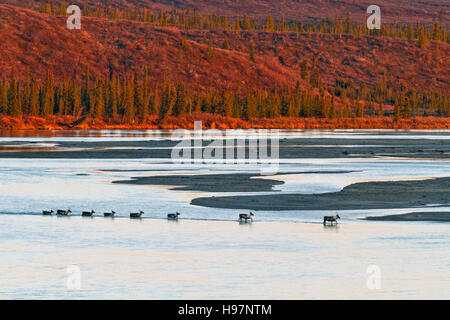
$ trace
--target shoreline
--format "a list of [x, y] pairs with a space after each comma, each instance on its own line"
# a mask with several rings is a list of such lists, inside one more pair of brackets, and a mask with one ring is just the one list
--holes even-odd
[[291, 118], [287, 117], [271, 118], [259, 118], [248, 121], [214, 114], [200, 113], [194, 113], [183, 117], [170, 117], [162, 122], [155, 116], [149, 116], [144, 121], [128, 123], [122, 119], [95, 119], [86, 117], [81, 119], [71, 116], [54, 116], [47, 118], [24, 116], [17, 118], [6, 116], [0, 114], [0, 130], [117, 130], [186, 129], [194, 130], [194, 121], [202, 121], [203, 129], [218, 129], [222, 130], [231, 129], [450, 129], [450, 117], [439, 117], [435, 116], [404, 118], [397, 121], [391, 116], [356, 118], [336, 118], [332, 119], [324, 118]]

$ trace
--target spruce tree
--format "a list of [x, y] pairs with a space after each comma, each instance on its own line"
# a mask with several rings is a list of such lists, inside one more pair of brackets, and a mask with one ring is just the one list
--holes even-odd
[[0, 85], [0, 114], [7, 114], [8, 112], [8, 82], [6, 79], [6, 77], [4, 77]]
[[32, 80], [31, 87], [30, 97], [29, 110], [29, 114], [33, 116], [39, 116], [40, 109], [39, 100], [39, 88], [38, 83], [34, 80]]
[[308, 64], [306, 59], [303, 59], [300, 65], [300, 74], [302, 79], [304, 80], [308, 80], [309, 76], [309, 71]]
[[22, 115], [22, 108], [20, 96], [20, 85], [18, 81], [17, 82], [14, 74], [11, 75], [11, 80], [9, 84], [8, 94], [8, 112], [7, 114], [13, 117], [21, 117]]

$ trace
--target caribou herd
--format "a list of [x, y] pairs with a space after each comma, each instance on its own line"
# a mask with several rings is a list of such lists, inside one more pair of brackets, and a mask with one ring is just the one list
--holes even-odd
[[[334, 216], [323, 216], [323, 225], [326, 226], [328, 222], [331, 225], [337, 225], [338, 221], [337, 220], [341, 217], [337, 214]], [[253, 217], [256, 215], [252, 212], [246, 214], [239, 214], [239, 223], [246, 223], [253, 222]], [[177, 221], [181, 214], [178, 212], [174, 213], [170, 213], [166, 215], [168, 220], [173, 220]], [[128, 214], [130, 218], [140, 219], [144, 215], [144, 211], [140, 210], [139, 212], [133, 213]], [[73, 212], [69, 209], [67, 210], [57, 210], [56, 213], [57, 216], [68, 216]], [[92, 210], [90, 211], [83, 211], [81, 215], [83, 217], [93, 217], [96, 211]], [[112, 210], [109, 212], [104, 212], [104, 217], [115, 217], [116, 212]], [[52, 210], [49, 211], [45, 210], [41, 212], [44, 215], [49, 216], [53, 215], [54, 211]]]

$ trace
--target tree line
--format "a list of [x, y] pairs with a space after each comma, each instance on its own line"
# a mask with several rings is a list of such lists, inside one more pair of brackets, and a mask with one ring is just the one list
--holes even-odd
[[[136, 73], [120, 77], [112, 75], [108, 78], [92, 77], [87, 69], [81, 83], [68, 79], [56, 82], [52, 73], [48, 72], [45, 80], [41, 82], [27, 76], [25, 81], [18, 81], [13, 73], [0, 81], [0, 114], [16, 117], [26, 115], [44, 117], [48, 118], [54, 115], [88, 116], [97, 119], [116, 119], [126, 123], [145, 122], [150, 115], [162, 122], [169, 117], [183, 117], [191, 113], [202, 112], [249, 120], [260, 118], [295, 117], [340, 118], [382, 116], [390, 116], [396, 119], [430, 115], [448, 117], [450, 108], [449, 93], [440, 91], [420, 92], [409, 89], [405, 83], [399, 83], [386, 75], [373, 89], [364, 86], [356, 87], [352, 80], [336, 80], [335, 85], [327, 90], [324, 89], [319, 76], [308, 68], [302, 75], [311, 85], [303, 89], [298, 81], [294, 88], [285, 88], [257, 89], [243, 88], [231, 91], [198, 88], [189, 92], [182, 83], [172, 81], [164, 76], [158, 84], [151, 84], [147, 67], [140, 75]], [[386, 105], [395, 106], [387, 110]]]
[[[111, 19], [124, 19], [150, 23], [161, 27], [172, 26], [187, 30], [215, 30], [254, 31], [310, 33], [317, 32], [335, 34], [342, 34], [365, 35], [395, 37], [405, 39], [418, 39], [421, 46], [425, 45], [428, 40], [435, 40], [450, 43], [450, 36], [445, 23], [445, 13], [441, 13], [439, 18], [430, 27], [417, 23], [404, 23], [382, 24], [381, 29], [368, 30], [366, 24], [353, 21], [347, 16], [343, 17], [328, 18], [315, 22], [304, 22], [294, 19], [287, 20], [283, 18], [277, 21], [270, 14], [264, 19], [255, 19], [246, 14], [232, 18], [214, 13], [200, 14], [195, 11], [173, 9], [166, 11], [160, 10], [156, 12], [144, 7], [136, 6], [130, 9], [124, 9], [114, 8], [108, 5], [107, 0], [104, 7], [91, 8], [85, 0], [82, 10], [84, 16]], [[66, 15], [67, 2], [63, 1], [51, 1], [40, 4], [39, 11], [46, 14], [57, 15]]]

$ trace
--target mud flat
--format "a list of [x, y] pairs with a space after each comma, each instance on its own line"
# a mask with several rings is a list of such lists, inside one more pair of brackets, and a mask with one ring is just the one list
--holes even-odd
[[[280, 159], [295, 159], [314, 158], [318, 159], [335, 158], [365, 158], [388, 157], [434, 159], [450, 159], [450, 143], [448, 139], [389, 139], [383, 138], [371, 139], [339, 138], [284, 138], [279, 141], [279, 151]], [[59, 159], [63, 158], [80, 159], [128, 159], [157, 158], [170, 159], [172, 150], [179, 142], [170, 140], [152, 141], [77, 141], [51, 141], [57, 145], [51, 150], [44, 150], [28, 146], [33, 141], [14, 142], [15, 145], [23, 145], [20, 151], [10, 142], [4, 142], [0, 140], [0, 158], [48, 158]], [[205, 140], [202, 146], [206, 147], [210, 143]]]
[[358, 183], [347, 186], [339, 192], [307, 195], [301, 194], [260, 195], [240, 196], [212, 197], [196, 198], [191, 201], [192, 205], [217, 208], [263, 210], [347, 210], [370, 209], [419, 208], [429, 205], [444, 206], [450, 204], [450, 177], [433, 179], [404, 181], [370, 182]]
[[[139, 185], [165, 185], [174, 186], [173, 190], [184, 190], [210, 192], [263, 192], [272, 191], [274, 186], [284, 184], [284, 182], [277, 180], [276, 176], [270, 176], [275, 178], [275, 179], [268, 179], [266, 175], [264, 179], [260, 179], [257, 177], [263, 177], [259, 174], [253, 173], [235, 173], [231, 174], [214, 174], [192, 175], [172, 175], [141, 177], [136, 177], [129, 180], [113, 181], [113, 183]], [[294, 172], [280, 173], [280, 175], [297, 174], [332, 174], [349, 173], [353, 171], [307, 171], [303, 172]]]
[[450, 222], [450, 212], [414, 212], [405, 214], [393, 215], [367, 217], [362, 219], [362, 220], [385, 221], [425, 221], [446, 222]]

